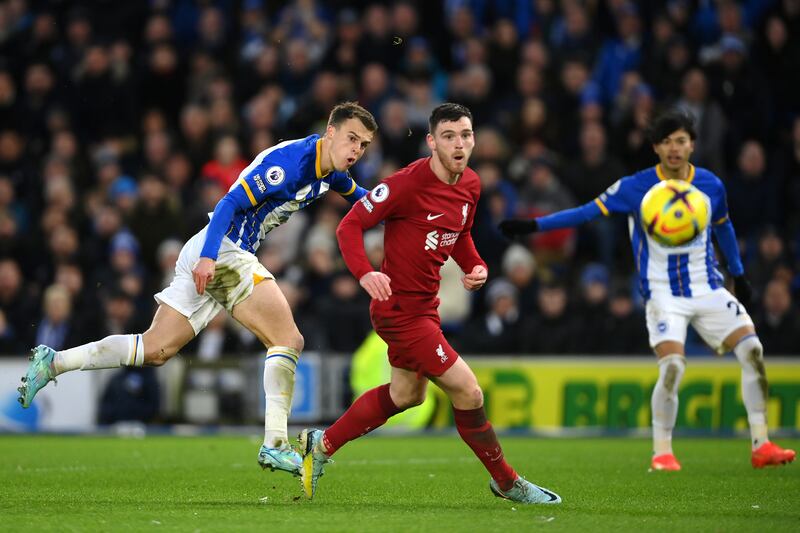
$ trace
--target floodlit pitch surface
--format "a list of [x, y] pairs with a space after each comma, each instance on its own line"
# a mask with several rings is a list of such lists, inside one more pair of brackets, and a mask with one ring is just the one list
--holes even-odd
[[[558, 531], [683, 530], [702, 531], [800, 531], [800, 464], [754, 471], [750, 466], [748, 443], [743, 439], [678, 439], [674, 445], [684, 471], [676, 473], [648, 472], [650, 442], [642, 439], [539, 439], [528, 437], [503, 437], [506, 456], [521, 474], [559, 493], [565, 501], [559, 506], [525, 506], [492, 497], [483, 467], [456, 435], [446, 436], [391, 437], [369, 436], [344, 447], [322, 478], [314, 502], [303, 498], [298, 480], [284, 473], [261, 471], [256, 462], [259, 440], [242, 437], [149, 437], [142, 439], [71, 436], [0, 436], [0, 530], [117, 531], [429, 531], [519, 531], [533, 529]], [[800, 448], [800, 439], [777, 439], [784, 447]]]

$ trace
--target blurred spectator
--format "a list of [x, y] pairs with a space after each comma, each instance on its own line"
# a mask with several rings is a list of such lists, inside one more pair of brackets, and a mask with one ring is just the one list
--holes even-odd
[[[623, 166], [617, 158], [607, 152], [606, 131], [599, 122], [589, 122], [582, 125], [580, 137], [580, 157], [572, 160], [566, 165], [563, 173], [565, 185], [569, 188], [577, 204], [581, 205], [591, 201], [624, 175]], [[612, 267], [614, 263], [613, 256], [616, 245], [616, 220], [612, 218], [602, 218], [578, 230], [581, 240], [591, 242], [595, 250], [595, 257], [600, 257], [607, 267]]]
[[156, 252], [156, 256], [160, 273], [160, 279], [154, 291], [149, 291], [154, 294], [167, 287], [172, 281], [175, 275], [175, 266], [184, 243], [176, 239], [166, 239], [159, 244]]
[[292, 137], [303, 137], [310, 131], [322, 131], [326, 128], [329, 111], [340, 101], [340, 91], [338, 75], [330, 71], [321, 71], [314, 79], [309, 93], [298, 100], [298, 108], [287, 124], [287, 130]]
[[178, 114], [185, 94], [185, 77], [179, 56], [173, 45], [165, 41], [154, 45], [148, 55], [144, 72], [140, 79], [140, 85], [138, 91], [141, 106], [145, 109], [156, 108], [162, 111], [173, 124], [177, 123]]
[[724, 153], [724, 139], [726, 127], [726, 119], [719, 104], [709, 98], [708, 91], [708, 82], [705, 74], [700, 68], [693, 68], [687, 72], [683, 78], [682, 87], [682, 96], [676, 105], [690, 113], [695, 119], [697, 135], [692, 160], [695, 165], [707, 168], [719, 176], [724, 176], [725, 164]]
[[4, 345], [11, 346], [15, 350], [21, 350], [27, 348], [33, 333], [33, 326], [36, 307], [36, 298], [25, 290], [22, 274], [16, 261], [10, 259], [0, 259], [0, 310], [3, 314], [5, 324], [3, 330]]
[[64, 286], [53, 284], [46, 289], [43, 296], [43, 316], [39, 322], [36, 330], [35, 345], [44, 344], [56, 350], [61, 350], [65, 348], [81, 344], [85, 338], [85, 332], [79, 331], [73, 318], [73, 311], [70, 293]]
[[608, 302], [610, 278], [608, 268], [598, 263], [590, 263], [583, 268], [580, 277], [580, 284], [578, 300], [574, 312], [575, 320], [581, 324], [581, 334], [576, 336], [574, 347], [582, 353], [595, 353], [602, 352], [602, 345], [605, 332], [604, 328], [608, 312]]
[[378, 133], [380, 137], [385, 159], [390, 159], [395, 162], [398, 168], [415, 160], [420, 157], [420, 148], [424, 142], [425, 132], [419, 129], [412, 130], [409, 123], [406, 106], [402, 100], [391, 98], [384, 103], [379, 114], [380, 126]]
[[526, 248], [519, 244], [511, 244], [502, 257], [502, 269], [503, 275], [516, 289], [519, 308], [523, 318], [535, 315], [538, 287], [538, 281], [536, 277], [536, 261], [532, 253]]
[[579, 58], [583, 61], [589, 62], [593, 61], [598, 45], [592, 26], [587, 7], [578, 2], [566, 2], [562, 4], [563, 16], [554, 25], [551, 35], [551, 45], [560, 58], [566, 57]]
[[227, 135], [220, 138], [216, 143], [214, 154], [214, 159], [206, 163], [203, 167], [201, 173], [204, 178], [218, 182], [221, 187], [227, 191], [236, 180], [241, 172], [247, 165], [247, 161], [241, 157], [239, 144], [235, 137]]
[[597, 351], [615, 355], [644, 355], [650, 352], [649, 342], [644, 314], [641, 310], [636, 308], [631, 297], [629, 284], [612, 285], [608, 307], [607, 315], [604, 319], [603, 332], [598, 340], [598, 347]]
[[369, 299], [358, 283], [348, 271], [338, 271], [332, 278], [330, 293], [314, 303], [318, 310], [318, 318], [321, 325], [335, 316], [336, 327], [325, 327], [325, 348], [330, 350], [349, 354], [355, 351], [372, 328], [369, 316]]
[[638, 68], [642, 59], [642, 53], [643, 39], [641, 22], [636, 4], [629, 2], [623, 2], [614, 13], [618, 36], [614, 38], [608, 38], [604, 43], [599, 56], [593, 77], [600, 87], [603, 101], [610, 102], [617, 94], [623, 73]]
[[800, 314], [792, 305], [792, 299], [788, 284], [783, 281], [775, 279], [767, 283], [763, 298], [763, 311], [756, 316], [754, 322], [766, 354], [773, 355], [796, 355], [800, 344]]
[[504, 354], [519, 353], [521, 346], [521, 333], [522, 323], [518, 306], [518, 294], [514, 285], [504, 278], [497, 278], [488, 284], [485, 293], [487, 312], [468, 324], [461, 336], [461, 350], [465, 353], [481, 353]]
[[767, 128], [769, 116], [769, 100], [763, 81], [763, 76], [749, 59], [747, 45], [738, 37], [726, 34], [719, 43], [721, 54], [719, 60], [710, 64], [708, 70], [712, 97], [720, 103], [728, 122], [728, 147], [736, 147], [747, 138], [755, 138], [763, 141], [767, 139]]
[[[151, 174], [146, 174], [141, 178], [139, 199], [130, 217], [130, 229], [136, 238], [141, 249], [141, 256], [144, 265], [150, 275], [155, 275], [158, 271], [157, 249], [166, 239], [179, 237], [183, 232], [183, 213], [172, 197], [167, 195], [167, 189], [163, 181]], [[159, 221], [155, 225], [152, 221]]]
[[791, 116], [796, 116], [800, 111], [800, 105], [796, 96], [800, 93], [800, 71], [797, 67], [800, 62], [800, 42], [796, 33], [792, 34], [785, 20], [779, 16], [773, 15], [768, 18], [763, 30], [764, 34], [762, 44], [757, 53], [758, 63], [761, 67], [769, 84], [769, 90], [774, 96], [774, 104], [778, 120], [788, 126], [786, 119]]
[[[520, 212], [526, 216], [540, 216], [575, 206], [574, 200], [569, 192], [559, 180], [555, 172], [555, 164], [548, 158], [544, 157], [533, 161], [529, 173], [528, 180], [520, 193]], [[532, 239], [535, 253], [541, 262], [548, 264], [552, 262], [562, 263], [571, 252], [574, 245], [575, 230], [570, 228], [539, 234], [535, 234]]]
[[538, 315], [528, 319], [523, 326], [523, 353], [550, 354], [573, 353], [575, 338], [577, 337], [574, 322], [568, 310], [568, 295], [564, 286], [558, 283], [548, 283], [541, 286], [538, 295]]
[[613, 135], [617, 142], [617, 149], [626, 168], [626, 173], [632, 173], [644, 168], [651, 166], [657, 161], [647, 136], [649, 125], [652, 119], [655, 105], [650, 87], [642, 82], [638, 74], [632, 73], [627, 76], [617, 103], [625, 102], [626, 105], [618, 107], [619, 118]]
[[780, 218], [779, 207], [779, 202], [777, 194], [778, 186], [777, 180], [767, 167], [766, 156], [762, 144], [755, 140], [749, 140], [743, 144], [738, 157], [737, 170], [731, 173], [726, 185], [728, 197], [728, 205], [738, 236], [745, 238], [755, 237], [760, 225], [764, 223], [776, 224]]
[[102, 425], [135, 421], [147, 423], [153, 422], [158, 414], [159, 404], [159, 390], [158, 381], [153, 367], [124, 367], [116, 372], [106, 386], [101, 398], [97, 422]]
[[781, 237], [777, 232], [774, 227], [767, 227], [762, 232], [757, 241], [756, 255], [747, 265], [746, 271], [749, 279], [755, 288], [758, 296], [760, 288], [764, 288], [770, 280], [774, 278], [778, 269], [785, 266], [789, 265], [791, 262], [786, 252], [784, 243]]

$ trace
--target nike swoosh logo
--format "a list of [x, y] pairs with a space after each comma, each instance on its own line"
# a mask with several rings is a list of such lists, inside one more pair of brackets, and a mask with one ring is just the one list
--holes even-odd
[[427, 220], [430, 221], [434, 220], [444, 215], [443, 214], [443, 213], [435, 215], [429, 214], [427, 216]]
[[668, 234], [679, 232], [691, 227], [691, 224], [686, 224], [679, 226], [674, 227], [670, 227], [663, 223], [660, 229], [663, 233]]

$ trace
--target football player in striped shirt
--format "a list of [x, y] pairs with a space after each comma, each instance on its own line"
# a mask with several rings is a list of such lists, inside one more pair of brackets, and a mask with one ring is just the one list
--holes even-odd
[[296, 365], [305, 342], [294, 321], [289, 305], [270, 272], [260, 263], [255, 254], [261, 242], [271, 230], [287, 221], [291, 214], [309, 205], [331, 189], [354, 203], [368, 192], [356, 184], [348, 171], [363, 155], [377, 130], [375, 119], [367, 110], [352, 101], [336, 105], [331, 112], [324, 135], [285, 141], [261, 152], [241, 174], [210, 215], [210, 223], [187, 242], [180, 253], [173, 282], [155, 296], [158, 306], [150, 328], [142, 334], [115, 335], [75, 348], [57, 351], [42, 345], [35, 348], [21, 387], [19, 402], [27, 408], [40, 388], [64, 372], [130, 366], [162, 366], [199, 333], [223, 307], [265, 345], [264, 386], [266, 403], [264, 440], [257, 459], [263, 467], [299, 474], [300, 455], [290, 446], [287, 435], [287, 419], [290, 412]]
[[[767, 380], [763, 357], [763, 349], [744, 304], [751, 301], [751, 288], [745, 277], [733, 226], [728, 215], [725, 189], [721, 180], [707, 169], [696, 167], [689, 162], [696, 136], [693, 120], [682, 112], [672, 111], [658, 117], [651, 126], [650, 140], [659, 160], [657, 165], [620, 179], [593, 201], [579, 207], [528, 220], [512, 219], [501, 222], [500, 229], [508, 237], [575, 226], [616, 212], [628, 215], [630, 237], [641, 292], [646, 301], [646, 318], [650, 344], [658, 358], [659, 376], [652, 394], [653, 454], [650, 466], [655, 470], [680, 470], [680, 464], [674, 455], [671, 442], [678, 409], [678, 390], [686, 365], [684, 346], [687, 327], [690, 323], [704, 340], [720, 354], [732, 350], [741, 364], [742, 395], [747, 412], [751, 436], [751, 462], [754, 468], [789, 463], [795, 458], [795, 451], [783, 449], [769, 440], [766, 420]], [[711, 224], [692, 241], [677, 247], [666, 247], [659, 244], [644, 231], [640, 218], [640, 207], [643, 197], [653, 185], [665, 179], [686, 180], [706, 195], [711, 211]], [[712, 240], [712, 228], [726, 261], [729, 273], [733, 276], [735, 296], [725, 289], [722, 276], [717, 267]]]

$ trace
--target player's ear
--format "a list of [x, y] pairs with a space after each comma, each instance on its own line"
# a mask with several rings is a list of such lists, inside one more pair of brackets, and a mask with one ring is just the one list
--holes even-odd
[[436, 149], [436, 144], [433, 136], [430, 132], [426, 136], [426, 142], [430, 150], [433, 151]]
[[331, 124], [328, 124], [326, 129], [325, 136], [329, 138], [333, 136], [336, 130], [335, 126]]

